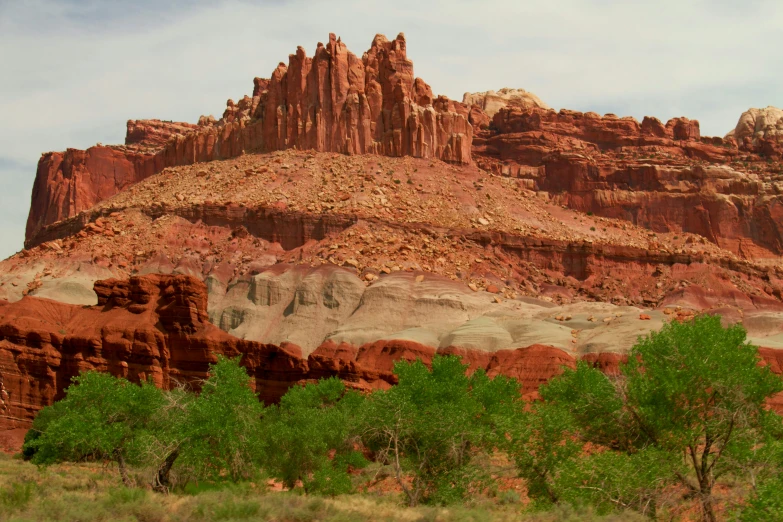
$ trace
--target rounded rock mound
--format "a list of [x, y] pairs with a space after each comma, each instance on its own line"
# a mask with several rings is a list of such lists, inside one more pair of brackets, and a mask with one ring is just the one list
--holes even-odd
[[531, 108], [551, 109], [551, 108], [536, 95], [523, 89], [503, 88], [497, 91], [490, 90], [485, 92], [467, 93], [463, 94], [463, 104], [470, 106], [478, 106], [491, 118], [501, 110], [506, 107]]

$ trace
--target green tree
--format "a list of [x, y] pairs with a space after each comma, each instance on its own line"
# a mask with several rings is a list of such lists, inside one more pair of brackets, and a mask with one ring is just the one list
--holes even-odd
[[24, 450], [36, 464], [47, 464], [60, 461], [79, 461], [87, 459], [108, 459], [117, 462], [123, 482], [128, 486], [132, 485], [127, 470], [127, 464], [141, 462], [150, 437], [150, 425], [163, 404], [163, 393], [150, 383], [143, 382], [139, 385], [104, 373], [88, 372], [74, 378], [72, 385], [67, 388], [65, 398], [44, 409], [33, 422], [32, 432], [37, 435], [28, 438]]
[[215, 480], [229, 479], [235, 481], [248, 476], [259, 463], [260, 426], [264, 408], [250, 387], [249, 377], [237, 360], [219, 357], [217, 363], [210, 366], [208, 379], [203, 383], [201, 393], [196, 395], [180, 388], [164, 392], [147, 382], [137, 385], [105, 373], [89, 372], [75, 378], [64, 399], [42, 410], [36, 418], [24, 447], [24, 453], [36, 463], [43, 464], [59, 461], [78, 461], [86, 459], [109, 459], [117, 461], [124, 484], [131, 485], [127, 470], [127, 464], [150, 466], [155, 470], [150, 484], [156, 491], [167, 491], [170, 487], [170, 474], [175, 465], [187, 475]]
[[306, 493], [318, 492], [332, 495], [352, 491], [352, 485], [348, 472], [349, 465], [356, 467], [364, 465], [364, 459], [354, 450], [352, 436], [353, 419], [364, 398], [356, 392], [346, 392], [343, 382], [336, 378], [330, 378], [317, 382], [291, 388], [282, 398], [279, 405], [267, 409], [263, 425], [264, 462], [266, 471], [284, 482], [287, 487], [292, 488], [301, 480]]
[[627, 401], [631, 410], [640, 418], [640, 423], [649, 427], [652, 439], [658, 447], [685, 455], [695, 477], [695, 482], [685, 475], [679, 477], [682, 483], [699, 497], [706, 520], [715, 521], [713, 489], [718, 479], [735, 470], [741, 470], [754, 455], [754, 448], [760, 439], [759, 433], [767, 422], [766, 417], [773, 414], [765, 410], [764, 403], [767, 398], [783, 389], [783, 382], [766, 367], [759, 366], [758, 348], [746, 343], [746, 333], [740, 324], [723, 329], [718, 316], [700, 316], [689, 322], [672, 322], [638, 342], [631, 352], [628, 365], [623, 369], [627, 379]]
[[520, 476], [526, 480], [529, 496], [540, 504], [549, 505], [560, 502], [562, 494], [558, 487], [558, 477], [562, 470], [574, 461], [582, 448], [574, 436], [574, 421], [567, 409], [554, 404], [540, 403], [529, 406], [529, 410], [509, 418], [506, 430], [506, 439], [499, 447], [503, 447], [514, 460]]
[[[264, 408], [250, 386], [250, 379], [246, 371], [239, 363], [239, 358], [231, 359], [219, 356], [218, 362], [210, 366], [208, 378], [203, 384], [199, 395], [183, 407], [179, 425], [170, 436], [175, 443], [177, 465], [189, 471], [196, 476], [214, 480], [228, 478], [235, 482], [250, 475], [259, 463], [259, 447], [261, 435], [261, 420]], [[178, 406], [170, 411], [180, 411]]]
[[466, 496], [469, 487], [480, 477], [471, 462], [477, 450], [498, 439], [497, 428], [503, 425], [501, 419], [518, 406], [519, 393], [517, 382], [501, 377], [489, 380], [482, 370], [466, 377], [467, 367], [456, 357], [434, 357], [431, 371], [420, 361], [412, 363], [398, 362], [393, 370], [400, 380], [397, 385], [386, 391], [375, 392], [367, 399], [363, 414], [363, 438], [381, 461], [392, 464], [397, 482], [407, 497], [409, 505], [414, 506], [423, 500], [439, 503], [451, 502]]
[[620, 378], [613, 380], [582, 363], [575, 371], [567, 371], [542, 389], [542, 395], [548, 402], [569, 409], [576, 428], [572, 434], [583, 442], [590, 442], [621, 450], [630, 455], [648, 448], [654, 448], [672, 455], [668, 462], [685, 459], [689, 473], [676, 466], [663, 466], [700, 501], [705, 521], [715, 521], [713, 490], [717, 480], [731, 473], [742, 473], [753, 468], [760, 456], [759, 448], [768, 437], [765, 433], [773, 422], [774, 414], [764, 408], [765, 399], [783, 389], [783, 382], [766, 367], [760, 366], [757, 347], [747, 344], [745, 330], [739, 325], [723, 328], [719, 317], [700, 316], [689, 322], [673, 322], [639, 340], [632, 350]]

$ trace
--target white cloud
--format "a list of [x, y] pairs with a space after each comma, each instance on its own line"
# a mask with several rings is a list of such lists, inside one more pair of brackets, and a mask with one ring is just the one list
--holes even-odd
[[250, 93], [254, 76], [266, 76], [300, 44], [310, 53], [333, 32], [340, 34], [351, 50], [360, 55], [378, 32], [392, 36], [405, 31], [417, 74], [430, 83], [434, 91], [460, 99], [463, 92], [510, 86], [529, 89], [554, 107], [666, 119], [682, 115], [701, 120], [703, 133], [721, 135], [733, 127], [739, 114], [750, 106], [783, 105], [778, 53], [783, 43], [783, 7], [776, 1], [739, 2], [696, 0], [688, 1], [553, 0], [546, 2], [486, 0], [482, 1], [276, 1], [190, 2], [6, 1], [0, 0], [0, 115], [0, 156], [17, 164], [12, 168], [0, 162], [4, 221], [0, 229], [0, 257], [20, 249], [36, 159], [44, 151], [123, 141], [125, 121], [130, 118], [156, 118], [195, 121], [200, 114], [221, 114], [226, 99]]

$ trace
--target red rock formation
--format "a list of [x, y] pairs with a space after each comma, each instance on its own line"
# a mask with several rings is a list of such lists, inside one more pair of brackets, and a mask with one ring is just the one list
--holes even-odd
[[173, 137], [185, 135], [193, 131], [200, 126], [188, 123], [154, 120], [128, 120], [127, 127], [125, 145], [136, 145], [140, 147], [150, 147], [154, 150], [165, 146]]
[[319, 43], [314, 57], [309, 58], [301, 46], [289, 59], [289, 66], [279, 64], [265, 90], [260, 93], [254, 116], [263, 120], [263, 132], [266, 150], [292, 148], [342, 152], [350, 154], [373, 153], [395, 156], [411, 155], [416, 157], [435, 158], [461, 163], [470, 163], [470, 141], [472, 130], [465, 116], [434, 107], [431, 89], [423, 80], [413, 77], [413, 64], [406, 56], [406, 42], [402, 34], [390, 42], [382, 35], [376, 35], [371, 47], [361, 59], [349, 52], [344, 44], [332, 34], [326, 46]]
[[73, 376], [88, 370], [106, 371], [136, 381], [150, 377], [157, 386], [169, 387], [178, 382], [194, 382], [205, 377], [208, 365], [220, 354], [231, 356], [243, 355], [243, 363], [252, 375], [256, 391], [264, 400], [275, 400], [293, 383], [301, 380], [306, 373], [306, 364], [294, 348], [273, 346], [234, 338], [209, 323], [206, 318], [206, 286], [192, 277], [152, 275], [123, 281], [111, 280], [97, 282], [95, 288], [100, 303], [93, 307], [74, 306], [43, 299], [27, 298], [10, 305], [0, 304], [0, 377], [3, 395], [3, 414], [7, 426], [26, 425], [40, 408], [59, 398]]
[[361, 59], [349, 52], [345, 44], [331, 33], [327, 45], [318, 44], [314, 57], [308, 58], [301, 46], [289, 58], [288, 66], [282, 63], [273, 71], [271, 79], [254, 79], [253, 98], [246, 96], [236, 104], [230, 99], [221, 121], [202, 116], [198, 125], [150, 120], [128, 121], [126, 146], [108, 147], [99, 145], [83, 151], [71, 149], [63, 153], [53, 152], [44, 154], [39, 162], [25, 236], [29, 240], [44, 226], [75, 215], [135, 183], [168, 167], [235, 157], [247, 151], [271, 151], [293, 148], [352, 154], [374, 153], [392, 156], [413, 156], [466, 164], [471, 162], [472, 128], [466, 106], [441, 97], [434, 101], [430, 87], [421, 78], [414, 78], [412, 61], [407, 58], [406, 41], [402, 34], [390, 41], [380, 34], [376, 36], [370, 48]]
[[[207, 375], [208, 364], [216, 361], [217, 355], [240, 356], [261, 399], [269, 402], [278, 400], [292, 384], [337, 375], [353, 388], [364, 390], [388, 387], [396, 382], [392, 365], [399, 360], [431, 362], [435, 349], [408, 341], [379, 341], [360, 347], [326, 342], [305, 360], [298, 346], [283, 343], [280, 347], [232, 337], [207, 321], [206, 286], [190, 276], [151, 275], [123, 280], [96, 281], [95, 290], [99, 297], [98, 306], [83, 307], [30, 297], [12, 304], [0, 304], [0, 407], [2, 414], [0, 425], [7, 428], [26, 427], [39, 409], [59, 398], [74, 376], [89, 370], [105, 371], [135, 381], [151, 378], [156, 385], [167, 388], [179, 382], [196, 383]], [[556, 348], [536, 345], [528, 348], [493, 353], [448, 349], [437, 353], [461, 355], [472, 368], [486, 368], [490, 375], [503, 374], [519, 379], [526, 393], [534, 392], [540, 384], [560, 372], [560, 365], [573, 366], [573, 358]]]
[[522, 393], [529, 398], [535, 398], [539, 387], [550, 379], [562, 373], [563, 368], [576, 368], [576, 362], [574, 358], [563, 350], [550, 346], [535, 344], [528, 347], [514, 350], [500, 350], [493, 355], [487, 367], [487, 376], [503, 375], [517, 379], [522, 385]]
[[[557, 203], [597, 215], [624, 219], [657, 232], [689, 232], [699, 234], [722, 247], [747, 258], [783, 254], [783, 228], [781, 216], [783, 186], [779, 186], [775, 167], [757, 146], [755, 150], [761, 155], [749, 155], [739, 150], [733, 138], [701, 138], [698, 122], [684, 118], [674, 118], [665, 125], [655, 118], [646, 117], [640, 125], [635, 119], [562, 110], [558, 112], [536, 108], [506, 109], [495, 114], [491, 131], [485, 131], [475, 140], [474, 153], [480, 166], [502, 174], [523, 179], [527, 189], [550, 192]], [[747, 161], [756, 162], [752, 169]]]
[[626, 363], [628, 359], [627, 354], [617, 353], [588, 353], [583, 356], [582, 359], [583, 360], [604, 373], [608, 375], [620, 375], [620, 366]]
[[[261, 399], [270, 402], [278, 400], [291, 385], [337, 375], [350, 387], [361, 390], [384, 389], [396, 383], [392, 365], [399, 360], [413, 361], [418, 359], [429, 365], [434, 354], [461, 356], [471, 371], [484, 368], [489, 376], [504, 375], [520, 380], [525, 399], [536, 399], [538, 387], [567, 368], [575, 368], [575, 359], [561, 349], [537, 344], [528, 347], [491, 352], [453, 348], [436, 349], [410, 341], [382, 340], [359, 347], [327, 341], [305, 359], [299, 347], [288, 343], [278, 346], [238, 339], [207, 322], [207, 295], [205, 285], [194, 277], [177, 275], [151, 275], [123, 280], [96, 281], [95, 290], [99, 297], [98, 306], [84, 307], [29, 297], [12, 304], [0, 303], [0, 428], [26, 428], [37, 411], [61, 397], [73, 376], [88, 370], [104, 371], [136, 381], [151, 378], [156, 385], [166, 388], [184, 382], [196, 386], [219, 355], [240, 356]], [[608, 374], [617, 374], [625, 356], [613, 353], [587, 354], [584, 359]], [[761, 349], [761, 356], [777, 374], [781, 372], [780, 350]], [[770, 404], [777, 408], [783, 400], [774, 399]]]

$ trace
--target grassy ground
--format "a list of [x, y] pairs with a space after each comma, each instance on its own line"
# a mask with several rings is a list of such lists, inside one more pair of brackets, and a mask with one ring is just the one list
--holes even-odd
[[193, 493], [156, 494], [144, 488], [130, 489], [122, 486], [115, 468], [92, 464], [70, 464], [41, 468], [0, 453], [0, 521], [140, 521], [144, 522], [185, 521], [334, 521], [346, 522], [372, 520], [377, 521], [527, 521], [531, 522], [588, 521], [620, 522], [642, 520], [633, 514], [602, 517], [569, 509], [563, 509], [542, 513], [528, 513], [517, 497], [507, 495], [494, 502], [476, 506], [443, 508], [427, 507], [408, 508], [403, 506], [402, 499], [394, 493], [378, 494], [372, 493], [323, 498], [287, 492], [269, 492], [266, 487], [248, 483]]

